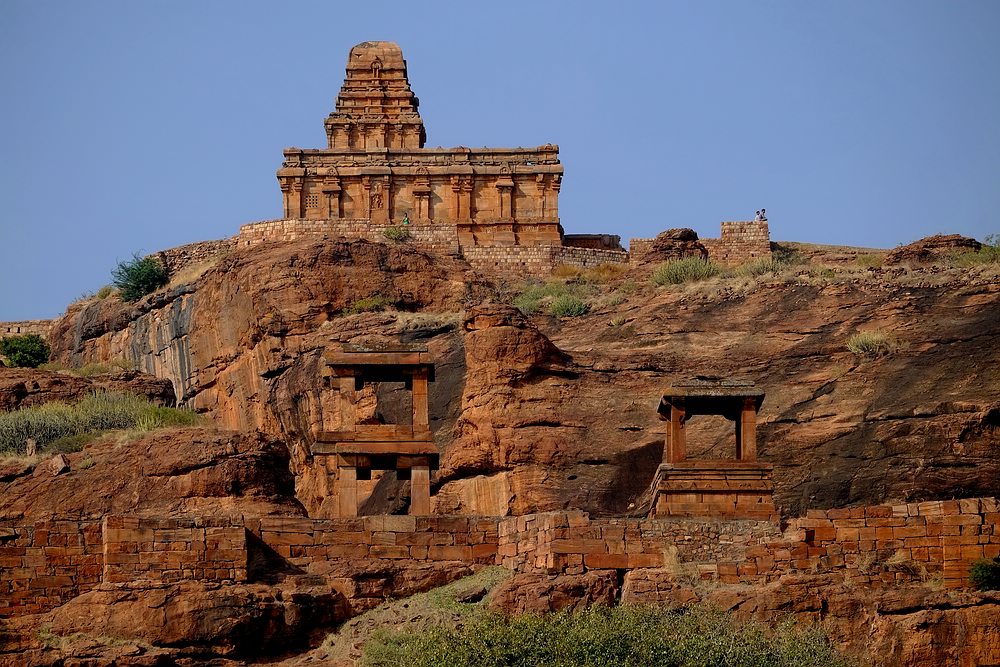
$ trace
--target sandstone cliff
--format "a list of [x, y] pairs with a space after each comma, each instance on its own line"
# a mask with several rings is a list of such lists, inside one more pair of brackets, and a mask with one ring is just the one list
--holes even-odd
[[[462, 260], [401, 246], [330, 241], [265, 244], [229, 254], [193, 283], [176, 286], [129, 307], [110, 299], [75, 306], [54, 326], [55, 358], [70, 364], [124, 357], [173, 382], [184, 403], [211, 415], [219, 426], [280, 434], [288, 444], [303, 504], [316, 508], [304, 443], [322, 426], [333, 427], [335, 394], [320, 383], [318, 361], [322, 348], [342, 343], [385, 339], [424, 342], [439, 361], [438, 381], [431, 385], [432, 427], [444, 453], [435, 491], [439, 510], [475, 513], [519, 513], [571, 506], [599, 514], [638, 511], [662, 453], [663, 429], [654, 412], [662, 386], [675, 376], [709, 375], [749, 377], [767, 391], [759, 437], [763, 458], [775, 464], [776, 502], [787, 516], [815, 507], [995, 493], [1000, 473], [1000, 398], [997, 387], [1000, 286], [995, 270], [930, 267], [856, 268], [852, 254], [804, 248], [831, 267], [799, 266], [777, 276], [717, 279], [687, 287], [655, 287], [647, 282], [650, 266], [641, 265], [607, 285], [591, 288], [593, 307], [584, 317], [562, 320], [542, 315], [528, 319], [505, 307], [470, 309], [459, 330], [460, 311], [511, 294], [514, 282], [475, 274]], [[721, 418], [691, 421], [695, 454], [729, 456], [728, 428]], [[855, 331], [875, 328], [892, 332], [897, 350], [891, 355], [869, 360], [847, 351], [846, 341]], [[398, 491], [387, 478], [379, 494], [381, 507], [399, 506]], [[392, 312], [344, 314], [376, 296]], [[393, 387], [382, 387], [383, 406], [391, 413]]]

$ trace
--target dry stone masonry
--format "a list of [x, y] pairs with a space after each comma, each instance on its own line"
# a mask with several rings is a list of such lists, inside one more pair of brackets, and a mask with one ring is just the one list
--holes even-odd
[[1000, 503], [995, 497], [809, 511], [805, 517], [792, 519], [784, 531], [769, 521], [727, 521], [687, 518], [590, 518], [586, 513], [570, 511], [510, 517], [437, 516], [375, 516], [329, 519], [282, 517], [212, 517], [172, 518], [108, 516], [104, 520], [52, 519], [29, 524], [0, 523], [0, 617], [44, 612], [102, 583], [142, 580], [166, 581], [193, 580], [224, 582], [253, 580], [251, 567], [263, 549], [296, 568], [338, 559], [372, 559], [496, 563], [515, 571], [563, 574], [612, 569], [626, 571], [630, 601], [665, 602], [670, 582], [680, 577], [731, 584], [762, 584], [788, 574], [828, 573], [858, 584], [882, 588], [905, 582], [938, 579], [948, 588], [965, 587], [971, 562], [1000, 555]]

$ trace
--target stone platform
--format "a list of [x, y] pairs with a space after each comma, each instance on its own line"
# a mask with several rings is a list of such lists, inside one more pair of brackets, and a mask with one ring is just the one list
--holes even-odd
[[653, 514], [660, 517], [698, 517], [711, 516], [726, 519], [744, 519], [777, 521], [779, 517], [772, 500], [773, 484], [771, 477], [773, 466], [755, 461], [709, 460], [689, 460], [684, 462], [660, 464], [653, 482]]

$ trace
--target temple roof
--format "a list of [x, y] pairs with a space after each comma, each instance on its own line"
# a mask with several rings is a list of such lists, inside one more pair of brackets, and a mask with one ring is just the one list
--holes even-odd
[[[404, 123], [416, 127], [420, 138], [419, 147], [423, 146], [425, 134], [422, 121], [417, 110], [419, 101], [410, 88], [407, 76], [406, 64], [399, 46], [393, 42], [381, 41], [366, 41], [354, 46], [349, 53], [346, 69], [346, 77], [336, 101], [336, 109], [328, 118], [327, 125], [352, 122], [362, 122], [368, 124], [393, 124]], [[352, 135], [346, 148], [364, 148], [364, 138]]]

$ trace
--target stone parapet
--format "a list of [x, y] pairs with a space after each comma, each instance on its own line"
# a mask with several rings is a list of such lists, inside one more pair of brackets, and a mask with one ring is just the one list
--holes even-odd
[[771, 256], [768, 222], [764, 221], [729, 221], [721, 223], [721, 236], [717, 239], [699, 239], [708, 251], [710, 259], [724, 265], [732, 266]]

